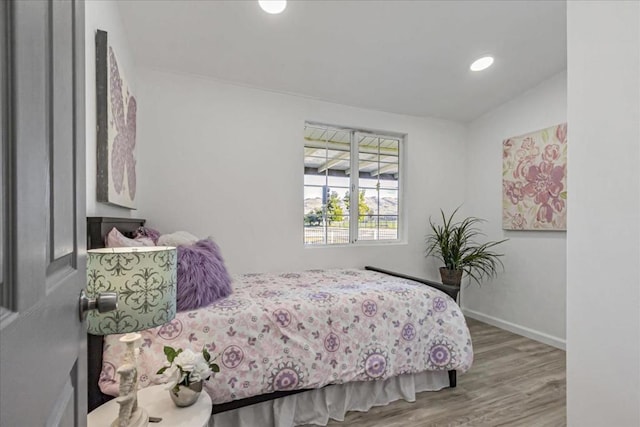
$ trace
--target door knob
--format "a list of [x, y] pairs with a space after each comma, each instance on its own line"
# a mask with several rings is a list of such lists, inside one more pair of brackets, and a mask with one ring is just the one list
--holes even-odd
[[118, 296], [116, 292], [107, 292], [99, 293], [96, 298], [88, 298], [84, 290], [82, 290], [79, 299], [80, 300], [79, 309], [80, 320], [83, 321], [86, 317], [88, 310], [98, 310], [99, 313], [102, 313], [114, 310], [118, 308], [117, 299]]

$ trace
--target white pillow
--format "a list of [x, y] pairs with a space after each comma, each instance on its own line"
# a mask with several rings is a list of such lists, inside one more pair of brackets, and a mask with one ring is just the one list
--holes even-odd
[[174, 233], [162, 235], [158, 238], [157, 245], [160, 246], [171, 246], [190, 245], [201, 239], [185, 231], [179, 231]]

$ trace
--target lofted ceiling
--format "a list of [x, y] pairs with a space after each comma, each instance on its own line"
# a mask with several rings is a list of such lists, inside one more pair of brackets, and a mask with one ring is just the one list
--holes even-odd
[[[566, 69], [566, 3], [562, 1], [480, 1], [405, 1], [401, 0], [369, 1], [290, 0], [287, 8], [280, 16], [263, 13], [256, 1], [120, 0], [118, 4], [137, 65], [204, 76], [258, 88], [310, 97], [337, 103], [396, 113], [449, 119], [466, 122], [475, 118], [552, 76]], [[471, 62], [486, 53], [495, 56], [495, 64], [486, 71], [474, 73], [468, 69]]]

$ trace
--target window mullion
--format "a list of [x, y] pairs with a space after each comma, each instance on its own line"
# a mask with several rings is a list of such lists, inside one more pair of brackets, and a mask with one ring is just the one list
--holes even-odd
[[358, 134], [352, 130], [350, 138], [351, 159], [350, 166], [351, 171], [350, 176], [350, 206], [349, 211], [350, 219], [349, 223], [350, 233], [350, 240], [352, 244], [358, 242], [359, 230], [358, 226], [359, 216], [359, 161], [358, 138]]
[[[330, 193], [329, 185], [328, 180], [328, 170], [324, 170], [324, 175], [323, 198], [323, 225], [324, 239], [325, 245], [329, 245], [329, 234], [328, 211], [328, 205]], [[329, 129], [327, 127], [324, 134], [325, 138], [324, 151], [325, 162], [328, 162]]]
[[380, 209], [381, 205], [380, 196], [380, 174], [382, 165], [381, 162], [381, 146], [380, 148], [381, 141], [379, 137], [377, 139], [377, 164], [378, 170], [376, 190], [377, 210], [376, 232], [375, 239], [378, 240], [380, 235], [380, 229], [381, 213]]

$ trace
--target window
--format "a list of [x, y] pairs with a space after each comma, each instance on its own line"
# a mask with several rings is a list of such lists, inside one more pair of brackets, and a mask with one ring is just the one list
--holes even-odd
[[396, 241], [400, 239], [400, 153], [403, 137], [398, 134], [383, 134], [310, 123], [305, 123], [304, 135], [304, 243], [309, 246], [328, 245], [341, 245], [359, 242]]

